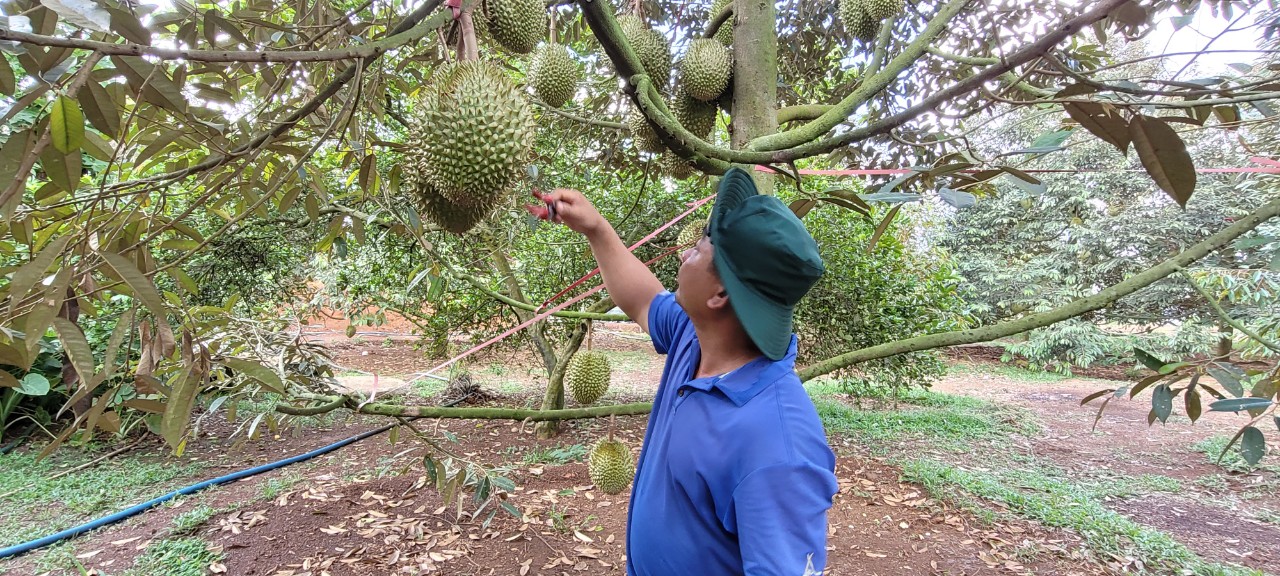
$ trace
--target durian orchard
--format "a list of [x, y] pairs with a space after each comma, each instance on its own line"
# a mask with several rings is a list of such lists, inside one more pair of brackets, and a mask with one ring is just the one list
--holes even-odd
[[[303, 247], [325, 257], [342, 258], [350, 244], [394, 237], [414, 247], [419, 266], [399, 288], [432, 299], [458, 286], [499, 303], [523, 322], [534, 318], [544, 293], [526, 294], [535, 273], [514, 269], [501, 246], [531, 236], [521, 207], [531, 190], [573, 181], [601, 185], [629, 176], [708, 193], [729, 165], [755, 166], [762, 191], [788, 195], [798, 216], [820, 205], [849, 210], [887, 227], [904, 203], [926, 199], [962, 206], [995, 193], [994, 179], [1042, 185], [1019, 166], [1076, 138], [1099, 138], [1130, 157], [1173, 202], [1185, 207], [1195, 191], [1196, 170], [1178, 132], [1185, 127], [1246, 133], [1250, 124], [1272, 122], [1279, 93], [1275, 70], [1260, 65], [1205, 79], [1119, 79], [1128, 64], [1171, 58], [1170, 52], [1127, 58], [1109, 44], [1140, 40], [1164, 21], [1180, 28], [1196, 17], [1230, 21], [1262, 3], [1218, 0], [974, 1], [826, 0], [667, 2], [500, 0], [364, 4], [246, 0], [215, 4], [41, 3], [19, 0], [5, 3], [0, 91], [8, 104], [0, 119], [0, 197], [8, 281], [0, 358], [23, 371], [31, 368], [47, 332], [63, 345], [67, 422], [55, 444], [141, 411], [176, 451], [185, 444], [198, 398], [282, 394], [281, 413], [303, 415], [344, 407], [387, 416], [488, 417], [553, 423], [559, 420], [645, 413], [648, 405], [602, 406], [611, 368], [583, 344], [592, 320], [617, 320], [606, 297], [554, 313], [563, 330], [555, 343], [540, 323], [531, 336], [546, 364], [549, 384], [541, 410], [392, 406], [327, 394], [323, 374], [292, 370], [316, 357], [287, 338], [276, 307], [259, 319], [236, 298], [205, 302], [193, 262], [209, 256], [221, 240], [251, 227], [308, 233]], [[799, 368], [806, 380], [870, 360], [958, 344], [989, 341], [1084, 315], [1143, 288], [1210, 254], [1280, 213], [1278, 198], [1155, 267], [1067, 305], [984, 327], [913, 337], [848, 352]], [[1061, 127], [1020, 150], [986, 158], [969, 150], [967, 135], [1009, 111], [1029, 108], [1057, 116]], [[805, 170], [913, 167], [905, 175], [836, 184]], [[593, 471], [630, 466], [607, 438], [592, 455]], [[701, 228], [698, 215], [659, 239], [665, 246], [689, 242]], [[106, 337], [85, 327], [111, 325]], [[565, 407], [565, 385], [578, 406]]]

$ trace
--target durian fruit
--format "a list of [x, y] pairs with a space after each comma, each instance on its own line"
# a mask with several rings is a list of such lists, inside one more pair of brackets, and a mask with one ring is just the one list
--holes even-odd
[[707, 218], [696, 218], [688, 222], [680, 231], [677, 238], [677, 246], [690, 247], [696, 243], [705, 233], [707, 222]]
[[620, 16], [617, 20], [627, 42], [636, 53], [646, 73], [660, 92], [665, 90], [671, 75], [672, 61], [669, 45], [665, 38], [650, 28], [637, 16], [633, 14]]
[[865, 5], [867, 0], [838, 0], [838, 13], [847, 30], [852, 37], [864, 42], [869, 42], [873, 41], [878, 30], [878, 22], [870, 16]]
[[552, 107], [559, 108], [571, 100], [576, 92], [581, 75], [576, 63], [564, 45], [547, 43], [539, 47], [531, 58], [528, 70], [528, 81], [537, 96]]
[[[714, 36], [714, 39], [724, 46], [731, 46], [732, 41], [734, 17], [730, 17], [727, 21], [723, 23]], [[733, 0], [714, 0], [710, 13], [708, 25], [724, 7], [730, 4]]]
[[869, 17], [877, 23], [896, 16], [903, 10], [905, 4], [903, 0], [862, 0], [863, 7]]
[[606, 356], [599, 352], [587, 350], [576, 353], [569, 363], [564, 380], [566, 385], [575, 401], [583, 405], [590, 405], [597, 401], [608, 389], [611, 379], [611, 366]]
[[687, 130], [702, 139], [708, 139], [715, 127], [717, 115], [717, 108], [714, 103], [704, 102], [698, 100], [689, 95], [682, 84], [676, 87], [676, 92], [672, 99], [670, 107], [678, 122]]
[[658, 153], [662, 152], [664, 148], [655, 131], [645, 118], [638, 108], [633, 107], [628, 115], [626, 119], [626, 125], [637, 147], [644, 151]]
[[629, 448], [622, 442], [609, 437], [600, 440], [593, 446], [588, 455], [588, 470], [592, 483], [603, 492], [611, 495], [621, 493], [631, 484], [635, 473], [635, 465]]
[[510, 182], [527, 161], [534, 138], [534, 117], [527, 101], [516, 87], [493, 65], [480, 61], [468, 61], [444, 66], [436, 70], [417, 105], [412, 110], [402, 188], [416, 199], [427, 216], [442, 227], [457, 233], [465, 232], [485, 217], [505, 198]]
[[489, 35], [495, 42], [514, 53], [523, 54], [531, 52], [544, 37], [548, 29], [548, 17], [545, 5], [542, 0], [485, 0], [483, 5]]
[[680, 83], [689, 95], [700, 101], [710, 101], [715, 99], [726, 89], [732, 70], [732, 65], [729, 50], [714, 39], [694, 39], [680, 62]]
[[693, 165], [670, 150], [663, 152], [659, 159], [660, 165], [664, 173], [678, 180], [684, 180], [694, 175], [695, 170]]

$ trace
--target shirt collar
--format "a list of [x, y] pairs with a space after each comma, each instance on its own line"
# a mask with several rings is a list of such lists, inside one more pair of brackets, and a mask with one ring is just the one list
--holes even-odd
[[797, 351], [797, 337], [793, 334], [787, 351], [783, 358], [777, 361], [772, 361], [763, 356], [751, 361], [727, 375], [695, 379], [688, 382], [686, 386], [703, 391], [709, 391], [713, 387], [718, 389], [737, 406], [743, 406], [769, 385], [788, 372], [793, 372]]

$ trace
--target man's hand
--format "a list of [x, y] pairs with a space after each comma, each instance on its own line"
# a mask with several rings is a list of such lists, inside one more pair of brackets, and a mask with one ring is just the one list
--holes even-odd
[[549, 193], [541, 195], [540, 199], [552, 207], [551, 213], [552, 221], [564, 224], [574, 231], [590, 236], [608, 227], [608, 223], [587, 198], [580, 191], [564, 188], [558, 188]]

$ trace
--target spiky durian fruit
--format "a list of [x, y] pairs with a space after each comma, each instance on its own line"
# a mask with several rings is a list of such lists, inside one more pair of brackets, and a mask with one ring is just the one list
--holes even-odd
[[635, 471], [635, 465], [629, 448], [623, 442], [610, 438], [606, 438], [597, 442], [590, 451], [588, 457], [588, 463], [589, 475], [593, 484], [603, 492], [610, 495], [620, 493], [630, 485], [634, 477]]
[[405, 189], [419, 199], [426, 214], [444, 228], [460, 233], [472, 227], [502, 201], [513, 178], [527, 161], [533, 143], [534, 121], [528, 102], [500, 70], [485, 62], [469, 61], [445, 66], [435, 72], [413, 112], [407, 145], [409, 151], [403, 168]]
[[685, 129], [702, 139], [707, 139], [714, 129], [717, 115], [717, 106], [713, 103], [699, 101], [688, 94], [683, 85], [677, 87], [675, 95], [671, 99], [671, 109], [677, 120]]
[[650, 28], [637, 15], [630, 14], [618, 17], [618, 22], [626, 40], [636, 53], [646, 73], [659, 91], [664, 91], [670, 78], [672, 63], [670, 50], [667, 40], [658, 33]]
[[528, 81], [537, 96], [549, 105], [558, 108], [571, 100], [576, 92], [581, 73], [576, 63], [565, 46], [558, 44], [544, 44], [536, 50], [530, 61], [528, 72]]
[[691, 96], [700, 101], [710, 101], [715, 99], [726, 89], [732, 70], [732, 65], [729, 50], [714, 39], [694, 39], [680, 62], [680, 82], [685, 91]]
[[607, 391], [611, 381], [611, 366], [607, 358], [602, 353], [588, 350], [576, 353], [567, 368], [565, 378], [565, 384], [575, 401], [584, 405], [589, 405], [595, 402]]
[[870, 42], [874, 40], [878, 27], [878, 21], [872, 18], [867, 11], [864, 0], [838, 0], [838, 13], [847, 30], [852, 37], [864, 42]]
[[[730, 19], [724, 22], [717, 31], [713, 38], [725, 46], [731, 46], [733, 33], [733, 16]], [[715, 0], [712, 5], [709, 18], [714, 19], [724, 7], [730, 4], [733, 0]]]
[[670, 150], [667, 150], [661, 155], [659, 160], [663, 173], [671, 176], [676, 179], [681, 180], [686, 179], [694, 175], [695, 171], [694, 166], [686, 160], [680, 157]]
[[483, 7], [489, 36], [496, 42], [508, 50], [521, 54], [530, 53], [545, 36], [548, 30], [548, 17], [545, 5], [541, 0], [485, 0]]
[[655, 131], [645, 118], [638, 108], [633, 107], [626, 119], [626, 125], [637, 147], [644, 151], [657, 153], [662, 152], [664, 148]]
[[707, 222], [707, 218], [695, 218], [688, 222], [680, 231], [677, 238], [677, 246], [691, 246], [695, 243], [705, 234]]
[[904, 0], [862, 0], [863, 7], [869, 17], [877, 23], [896, 16], [903, 10], [905, 4]]

